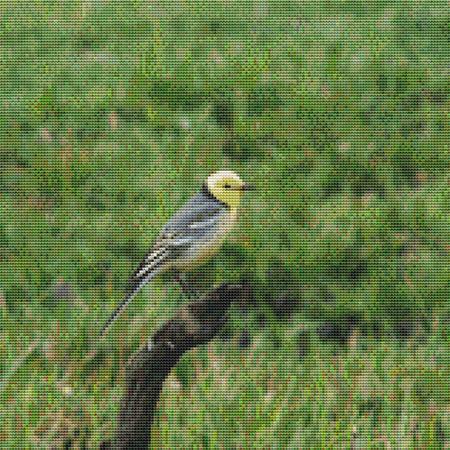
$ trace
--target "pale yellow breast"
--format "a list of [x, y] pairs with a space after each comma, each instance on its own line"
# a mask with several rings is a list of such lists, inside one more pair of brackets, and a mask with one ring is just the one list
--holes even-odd
[[237, 217], [237, 209], [232, 209], [227, 215], [226, 214], [218, 226], [216, 234], [206, 242], [198, 243], [192, 253], [188, 256], [179, 258], [174, 264], [179, 270], [190, 270], [201, 264], [209, 259], [218, 252], [224, 241], [227, 235], [234, 225]]

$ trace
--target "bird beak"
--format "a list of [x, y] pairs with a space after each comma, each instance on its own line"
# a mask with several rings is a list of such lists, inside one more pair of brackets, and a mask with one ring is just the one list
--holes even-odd
[[245, 191], [254, 190], [256, 189], [254, 185], [246, 183], [244, 183], [241, 188], [241, 190]]

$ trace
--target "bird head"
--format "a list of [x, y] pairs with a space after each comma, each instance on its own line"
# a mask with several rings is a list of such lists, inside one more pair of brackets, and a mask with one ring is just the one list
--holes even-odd
[[238, 207], [244, 192], [253, 188], [252, 186], [242, 181], [240, 177], [235, 172], [223, 170], [224, 171], [219, 171], [212, 174], [207, 178], [205, 185], [209, 193], [213, 195], [218, 200], [224, 203], [228, 206], [232, 208]]

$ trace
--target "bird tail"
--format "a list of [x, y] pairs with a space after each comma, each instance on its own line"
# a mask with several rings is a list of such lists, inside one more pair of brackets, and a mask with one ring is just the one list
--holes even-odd
[[168, 252], [165, 248], [158, 251], [156, 251], [147, 256], [129, 280], [129, 287], [126, 295], [124, 299], [116, 308], [103, 326], [100, 332], [100, 336], [103, 336], [132, 300], [141, 289], [145, 285], [166, 268], [165, 262]]

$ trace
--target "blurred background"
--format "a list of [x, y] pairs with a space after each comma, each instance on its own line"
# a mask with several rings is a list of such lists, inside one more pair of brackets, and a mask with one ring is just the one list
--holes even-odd
[[184, 299], [177, 286], [162, 279], [138, 297], [95, 351], [96, 332], [121, 297], [127, 278], [170, 215], [197, 190], [209, 172], [228, 167], [258, 187], [244, 202], [240, 223], [219, 255], [193, 279], [204, 288], [221, 281], [244, 282], [247, 294], [231, 309], [229, 322], [217, 340], [185, 356], [165, 385], [153, 433], [154, 448], [450, 448], [450, 278], [449, 13], [447, 1], [246, 0], [170, 1], [128, 0], [17, 1], [0, 3], [0, 445], [4, 448], [97, 448], [112, 437], [127, 359]]

